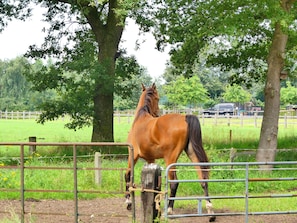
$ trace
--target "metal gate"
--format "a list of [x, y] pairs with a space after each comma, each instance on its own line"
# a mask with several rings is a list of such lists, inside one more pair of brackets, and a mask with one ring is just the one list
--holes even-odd
[[[245, 222], [248, 223], [249, 215], [266, 215], [289, 214], [297, 214], [297, 206], [293, 207], [293, 210], [285, 211], [260, 211], [262, 212], [249, 211], [249, 201], [256, 198], [260, 199], [271, 198], [290, 198], [297, 197], [296, 189], [293, 193], [278, 194], [274, 194], [252, 195], [249, 188], [251, 183], [261, 182], [266, 181], [266, 182], [281, 181], [294, 181], [295, 186], [293, 187], [297, 188], [297, 177], [296, 179], [297, 162], [232, 162], [230, 163], [176, 163], [169, 165], [166, 169], [165, 177], [166, 179], [165, 190], [168, 191], [170, 182], [187, 183], [191, 183], [195, 182], [199, 183], [204, 182], [209, 182], [209, 184], [216, 183], [239, 182], [243, 183], [245, 185], [242, 194], [229, 196], [228, 195], [216, 196], [209, 196], [208, 198], [212, 200], [219, 199], [244, 199], [245, 203], [244, 211], [240, 212], [220, 213], [211, 214], [211, 216], [236, 216], [241, 215], [245, 217]], [[165, 195], [165, 209], [164, 214], [165, 218], [199, 217], [210, 216], [209, 214], [202, 214], [202, 200], [206, 200], [206, 196], [199, 196], [169, 197], [167, 192]], [[245, 172], [245, 178], [235, 178], [213, 179], [204, 180], [196, 179], [168, 180], [168, 175], [170, 168], [183, 167], [189, 167], [206, 166], [206, 165], [211, 167], [211, 172], [215, 171], [238, 170]], [[198, 204], [197, 207], [197, 213], [189, 214], [178, 214], [168, 215], [167, 209], [168, 209], [168, 200], [196, 200]], [[271, 170], [276, 170], [280, 171], [285, 170], [292, 170], [292, 177], [276, 178], [278, 177], [264, 178], [252, 177], [251, 171], [259, 171], [261, 165], [267, 165], [272, 166]]]
[[[74, 184], [72, 190], [67, 192], [73, 193], [74, 201], [74, 211], [73, 209], [74, 222], [78, 222], [79, 211], [78, 208], [78, 193], [100, 193], [100, 191], [93, 190], [91, 191], [78, 191], [77, 177], [77, 173], [79, 169], [77, 165], [77, 147], [80, 146], [127, 146], [131, 155], [131, 171], [130, 186], [132, 187], [134, 183], [134, 159], [133, 155], [134, 153], [132, 145], [125, 143], [100, 142], [94, 143], [42, 143], [30, 142], [18, 143], [4, 142], [0, 144], [0, 146], [19, 146], [20, 152], [20, 159], [19, 166], [15, 167], [20, 170], [20, 187], [18, 191], [20, 192], [21, 210], [20, 217], [22, 223], [26, 222], [25, 221], [25, 214], [27, 214], [25, 207], [25, 192], [41, 191], [39, 190], [31, 190], [25, 189], [25, 169], [64, 169], [73, 170], [73, 180]], [[73, 167], [37, 167], [31, 168], [25, 165], [25, 147], [30, 146], [67, 146], [72, 147], [73, 153]], [[135, 208], [135, 194], [133, 190], [131, 193], [131, 199], [133, 204], [132, 207], [132, 219], [136, 219]], [[44, 192], [61, 192], [61, 190], [41, 190]], [[0, 191], [13, 191], [8, 189], [1, 189]], [[97, 168], [83, 168], [86, 169], [90, 169], [94, 170]], [[8, 167], [3, 166], [0, 168], [12, 168]], [[50, 213], [53, 215], [59, 215], [56, 213]], [[31, 212], [31, 214], [41, 214], [39, 213], [35, 213]]]

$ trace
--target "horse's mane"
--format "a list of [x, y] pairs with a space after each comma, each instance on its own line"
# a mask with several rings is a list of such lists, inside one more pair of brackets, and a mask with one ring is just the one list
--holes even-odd
[[157, 102], [154, 100], [158, 100], [158, 98], [157, 93], [155, 89], [151, 87], [146, 89], [146, 94], [144, 100], [144, 104], [139, 110], [136, 115], [135, 120], [144, 114], [148, 114], [147, 113], [153, 116], [154, 117], [158, 117], [159, 115], [158, 101]]

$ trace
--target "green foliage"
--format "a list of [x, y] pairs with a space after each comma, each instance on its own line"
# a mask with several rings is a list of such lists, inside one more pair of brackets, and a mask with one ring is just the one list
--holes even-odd
[[[38, 91], [42, 91], [46, 89], [56, 89], [58, 97], [53, 100], [49, 100], [39, 106], [43, 112], [39, 120], [40, 124], [66, 115], [70, 115], [72, 119], [66, 126], [71, 129], [78, 129], [83, 127], [92, 125], [94, 106], [94, 101], [93, 97], [97, 90], [96, 86], [98, 82], [103, 82], [107, 77], [104, 73], [105, 68], [98, 63], [96, 57], [96, 53], [94, 49], [93, 43], [88, 36], [89, 41], [78, 41], [72, 51], [68, 56], [68, 59], [63, 62], [54, 64], [44, 65], [38, 69], [28, 75], [29, 80], [33, 82], [34, 89]], [[135, 100], [131, 100], [132, 96], [133, 92], [139, 92], [135, 90], [146, 77], [138, 78], [143, 72], [143, 68], [140, 67], [134, 57], [126, 57], [123, 55], [117, 59], [117, 64], [115, 73], [114, 88], [116, 100], [114, 106], [115, 108], [126, 109], [135, 104]], [[88, 55], [81, 57], [82, 51]]]
[[[119, 2], [109, 1], [63, 1], [61, 0], [52, 2], [46, 1], [18, 1], [14, 4], [7, 2], [3, 5], [8, 7], [12, 5], [29, 10], [36, 4], [47, 9], [46, 13], [43, 14], [43, 20], [49, 23], [49, 27], [43, 28], [47, 35], [42, 46], [33, 45], [29, 47], [29, 52], [25, 55], [34, 59], [49, 58], [55, 58], [55, 63], [48, 66], [44, 66], [39, 69], [33, 74], [27, 75], [34, 84], [35, 89], [41, 92], [47, 89], [54, 89], [58, 92], [58, 97], [43, 104], [39, 107], [44, 111], [38, 122], [43, 123], [48, 120], [52, 120], [67, 113], [72, 116], [72, 121], [66, 126], [73, 129], [81, 128], [86, 125], [93, 125], [92, 141], [113, 141], [113, 123], [112, 119], [113, 105], [113, 97], [116, 77], [115, 70], [115, 62], [119, 55], [119, 45], [125, 24], [125, 20], [131, 10], [134, 9], [138, 1], [123, 1]], [[12, 13], [6, 13], [1, 10], [0, 14], [5, 18], [11, 19]]]
[[114, 110], [120, 110], [131, 109], [136, 107], [141, 93], [141, 84], [149, 86], [152, 82], [152, 78], [147, 74], [145, 69], [139, 65], [134, 57], [127, 57], [121, 56], [123, 57], [118, 58], [117, 62], [116, 71], [115, 90], [114, 99]]
[[[162, 6], [157, 10], [154, 8], [157, 20], [155, 26], [156, 34], [159, 45], [166, 45], [168, 42], [173, 48], [171, 51], [172, 56], [171, 60], [174, 66], [188, 75], [193, 72], [192, 67], [201, 53], [211, 45], [214, 50], [212, 51], [207, 59], [207, 63], [212, 66], [220, 65], [223, 69], [227, 70], [236, 69], [236, 73], [230, 77], [230, 81], [237, 83], [242, 83], [248, 86], [255, 82], [263, 81], [267, 70], [265, 63], [268, 54], [268, 50], [272, 40], [275, 23], [280, 22], [283, 30], [289, 35], [288, 45], [287, 49], [291, 49], [295, 48], [297, 43], [296, 32], [296, 1], [292, 1], [286, 5], [287, 12], [282, 8], [281, 1], [272, 1], [268, 0], [260, 1], [244, 1], [240, 0], [234, 1], [229, 0], [225, 1], [192, 1], [192, 2], [180, 0], [177, 1], [171, 0], [162, 1]], [[294, 63], [292, 59], [289, 64], [289, 59], [286, 60], [289, 69]]]
[[293, 104], [297, 104], [297, 89], [295, 85], [294, 87], [290, 81], [288, 81], [286, 82], [286, 86], [285, 88], [281, 88], [281, 96], [280, 96], [282, 104], [286, 105]]
[[236, 85], [228, 85], [224, 94], [223, 95], [225, 101], [230, 102], [240, 103], [243, 104], [250, 101], [251, 99], [251, 94], [242, 88], [243, 87], [238, 85], [234, 84]]
[[[15, 170], [13, 170], [7, 169], [9, 170], [4, 169], [0, 169], [0, 188], [15, 188], [19, 187], [19, 181]], [[2, 162], [0, 162], [0, 167], [4, 167], [5, 164]]]
[[180, 76], [176, 78], [176, 79], [165, 86], [164, 85], [164, 90], [166, 93], [167, 98], [168, 96], [169, 101], [177, 105], [181, 105], [188, 106], [188, 105], [193, 106], [197, 105], [197, 104], [205, 102], [208, 99], [207, 92], [201, 83], [200, 80], [196, 74], [195, 76], [194, 76], [190, 78], [185, 78], [184, 76]]
[[39, 60], [34, 64], [29, 63], [27, 59], [23, 57], [18, 57], [12, 60], [4, 61], [0, 61], [0, 110], [5, 111], [5, 110], [12, 111], [12, 110], [16, 111], [29, 110], [33, 111], [37, 109], [40, 104], [48, 99], [54, 98], [55, 92], [51, 90], [46, 90], [41, 93], [37, 93], [32, 90], [32, 84], [26, 80], [26, 75], [29, 75], [31, 69], [35, 70], [34, 69], [39, 66]]
[[[91, 57], [85, 57], [85, 60], [80, 60], [74, 56], [70, 62], [57, 67], [49, 59], [45, 65], [40, 59], [31, 64], [26, 58], [21, 57], [7, 61], [0, 61], [0, 110], [17, 111], [28, 110], [32, 111], [36, 110], [40, 110], [44, 111], [39, 120], [40, 124], [48, 120], [55, 120], [56, 118], [70, 114], [73, 119], [66, 126], [73, 129], [81, 127], [85, 125], [90, 125], [92, 114], [92, 92], [94, 88], [96, 73], [100, 73], [100, 69], [95, 60], [95, 54]], [[152, 83], [151, 77], [146, 74], [144, 68], [139, 66], [135, 58], [122, 55], [117, 60], [115, 86], [115, 101], [114, 105], [115, 109], [130, 109], [136, 106], [141, 92], [140, 89], [141, 83], [148, 84]], [[89, 67], [93, 59], [93, 69]], [[87, 47], [87, 42], [82, 43]], [[89, 51], [88, 55], [92, 55]], [[77, 56], [77, 53], [72, 54]]]
[[31, 9], [28, 9], [27, 7], [30, 3], [32, 1], [28, 0], [23, 0], [21, 1], [1, 1], [0, 14], [1, 14], [0, 19], [0, 32], [7, 26], [8, 22], [14, 19], [14, 18], [23, 20], [29, 16], [31, 15]]

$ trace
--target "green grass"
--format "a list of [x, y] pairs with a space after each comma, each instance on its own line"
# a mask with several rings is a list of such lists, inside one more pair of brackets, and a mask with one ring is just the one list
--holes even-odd
[[36, 136], [38, 142], [89, 142], [91, 138], [91, 128], [86, 128], [80, 129], [76, 131], [70, 130], [63, 126], [68, 122], [61, 120], [50, 122], [46, 122], [44, 125], [36, 123], [34, 120], [8, 120], [0, 119], [0, 142], [26, 142], [30, 136]]
[[[25, 166], [25, 179], [26, 189], [66, 190], [73, 191], [73, 162], [67, 160], [55, 162], [49, 162], [41, 157], [36, 157], [26, 161]], [[93, 159], [88, 161], [79, 161], [77, 165], [78, 167], [78, 190], [99, 190], [103, 192], [112, 192], [123, 193], [124, 184], [124, 170], [127, 166], [126, 159], [119, 160], [117, 159], [102, 159], [102, 168], [115, 168], [115, 170], [107, 170], [102, 172], [102, 183], [100, 186], [95, 184], [94, 179], [94, 171], [86, 168], [94, 168]], [[250, 193], [272, 193], [276, 191], [283, 193], [284, 192], [293, 191], [297, 190], [297, 181], [273, 181], [271, 182], [249, 182], [249, 189]], [[20, 186], [20, 169], [17, 167], [13, 169], [3, 167], [9, 167], [2, 162], [0, 172], [0, 188], [18, 189]], [[244, 182], [225, 182], [223, 183], [210, 183], [209, 189], [212, 194], [245, 194], [245, 186]], [[234, 166], [232, 169], [229, 167], [213, 167], [211, 173], [211, 179], [241, 179], [245, 178], [245, 170], [241, 167]], [[249, 174], [249, 178], [281, 178], [294, 176], [294, 170], [286, 170], [278, 171], [277, 169], [270, 173], [256, 171], [251, 168]], [[203, 190], [198, 183], [182, 183], [179, 187], [178, 194], [181, 196], [187, 195], [192, 196], [199, 194], [203, 195]], [[60, 199], [72, 199], [74, 194], [70, 192], [64, 193], [46, 193], [42, 192], [34, 193], [28, 192], [27, 196], [33, 196], [37, 199], [47, 198]], [[194, 167], [178, 167], [177, 176], [181, 179], [197, 179], [197, 174]], [[135, 168], [135, 180], [137, 185], [140, 186], [140, 174], [144, 163], [141, 159]], [[80, 193], [80, 198], [91, 198], [98, 197], [97, 194]], [[36, 167], [68, 168], [67, 170], [59, 169], [30, 169]], [[6, 193], [0, 193], [0, 198], [5, 199], [12, 198], [10, 194]], [[179, 162], [189, 162], [188, 158], [184, 154], [180, 157]], [[165, 165], [163, 159], [156, 162], [165, 169]], [[13, 198], [19, 197], [19, 192], [16, 192]], [[164, 177], [165, 173], [163, 170], [162, 176]], [[165, 178], [162, 182], [165, 183]]]
[[[67, 121], [59, 120], [52, 122], [48, 122], [43, 125], [37, 123], [33, 120], [8, 120], [0, 119], [0, 142], [21, 142], [28, 141], [29, 136], [36, 136], [38, 142], [90, 142], [92, 130], [89, 126], [76, 131], [70, 130], [64, 127]], [[206, 147], [212, 146], [217, 149], [232, 148], [230, 147], [256, 149], [258, 144], [260, 133], [260, 124], [258, 127], [250, 126], [242, 126], [234, 124], [227, 126], [226, 123], [222, 124], [214, 125], [212, 119], [204, 119], [208, 121], [202, 125], [203, 142]], [[297, 125], [289, 125], [286, 129], [282, 124], [279, 128], [278, 141], [278, 148], [292, 148], [296, 146], [295, 143], [297, 135]], [[114, 136], [115, 142], [125, 142], [130, 128], [132, 119], [128, 124], [127, 118], [122, 118], [120, 124], [117, 118], [115, 118], [114, 125]], [[9, 151], [5, 151], [6, 155]]]
[[[25, 192], [25, 198], [44, 199], [68, 199], [72, 200], [74, 198], [73, 189], [73, 165], [72, 161], [65, 158], [58, 160], [49, 160], [36, 156], [27, 160], [25, 166], [25, 186], [26, 190], [34, 189], [45, 190], [69, 190], [69, 192], [58, 193], [54, 192], [50, 193], [41, 191], [39, 192]], [[96, 185], [94, 181], [94, 171], [86, 168], [93, 168], [93, 160], [89, 158], [88, 162], [80, 160], [78, 163], [78, 190], [100, 191], [103, 193], [90, 193], [82, 192], [78, 194], [78, 199], [91, 199], [101, 197], [123, 197], [124, 203], [124, 192], [121, 190], [125, 187], [123, 172], [120, 168], [127, 168], [127, 163], [126, 159], [102, 159], [102, 167], [111, 168], [115, 168], [118, 170], [108, 170], [102, 172], [102, 185]], [[297, 186], [297, 181], [289, 181], [273, 182], [257, 182], [249, 183], [249, 195], [291, 194], [296, 194]], [[296, 210], [297, 197], [283, 198], [249, 199], [249, 211], [283, 211]], [[20, 199], [20, 171], [18, 168], [14, 169], [8, 169], [0, 168], [0, 188], [13, 189], [18, 190], [15, 192], [0, 193], [0, 199]], [[218, 195], [216, 196], [228, 195], [232, 196], [236, 195], [245, 196], [245, 186], [244, 182], [235, 183], [231, 182], [220, 183], [209, 183], [209, 192], [211, 196]], [[241, 179], [245, 177], [245, 170], [235, 167], [232, 169], [229, 167], [213, 167], [211, 173], [211, 179]], [[233, 212], [243, 212], [245, 205], [245, 199], [214, 199], [212, 201], [216, 212], [227, 209]], [[203, 196], [203, 191], [199, 183], [180, 183], [177, 196], [181, 197], [186, 196]], [[249, 175], [250, 178], [271, 178], [282, 177], [282, 178], [295, 176], [295, 170], [275, 171], [271, 173], [266, 173], [250, 170]], [[177, 175], [179, 179], [197, 179], [197, 174], [193, 167], [178, 167]], [[135, 181], [137, 189], [141, 187], [141, 172], [144, 162], [140, 159], [135, 168]], [[176, 201], [175, 207], [183, 209], [195, 209], [197, 206], [197, 201]], [[33, 167], [62, 167], [71, 168], [68, 170], [29, 169]], [[227, 160], [229, 155], [213, 154], [215, 160]], [[190, 162], [184, 153], [180, 158], [178, 162]], [[165, 190], [164, 170], [162, 173], [162, 190]], [[165, 168], [164, 160], [158, 160], [158, 164]], [[140, 192], [136, 192], [136, 196], [140, 196]], [[202, 206], [205, 207], [204, 201]], [[114, 192], [118, 194], [110, 194]], [[271, 205], [272, 201], [274, 205]]]
[[[45, 199], [73, 199], [73, 160], [62, 156], [57, 159], [52, 157], [58, 154], [63, 154], [72, 149], [57, 147], [38, 147], [34, 157], [28, 157], [28, 148], [25, 147], [26, 157], [25, 181], [26, 189], [55, 190], [69, 190], [70, 192], [57, 193], [33, 192], [25, 192], [26, 198]], [[33, 120], [1, 120], [0, 121], [0, 142], [27, 142], [29, 136], [36, 136], [38, 142], [90, 142], [92, 128], [84, 128], [74, 132], [63, 127], [66, 121], [60, 120], [53, 122], [49, 122], [44, 125], [38, 124]], [[205, 122], [202, 126], [202, 130], [204, 146], [211, 162], [230, 162], [229, 151], [224, 150], [233, 147], [237, 149], [256, 149], [259, 141], [260, 127], [233, 125], [215, 125]], [[125, 186], [122, 170], [113, 170], [103, 171], [102, 184], [97, 186], [94, 181], [94, 171], [86, 169], [94, 166], [93, 156], [86, 158], [80, 158], [78, 164], [78, 190], [99, 190], [103, 193], [79, 193], [79, 199], [90, 199], [98, 197], [115, 196], [123, 196], [122, 190]], [[0, 153], [0, 188], [13, 189], [18, 190], [20, 186], [19, 158], [10, 158], [19, 156], [19, 147], [7, 146], [0, 146]], [[297, 187], [296, 181], [285, 181], [283, 182], [262, 182], [250, 183], [249, 191], [252, 195], [278, 193], [296, 193]], [[296, 207], [296, 198], [284, 198], [280, 199], [251, 199], [249, 206], [251, 211], [269, 210], [275, 207], [280, 210], [290, 210]], [[210, 195], [244, 195], [244, 183], [211, 183], [209, 187]], [[296, 147], [297, 127], [292, 125], [287, 128], [280, 126], [278, 144], [279, 149]], [[242, 211], [244, 207], [244, 199], [226, 200], [213, 200], [216, 209], [229, 209], [237, 211]], [[131, 125], [126, 119], [122, 119], [120, 124], [116, 119], [114, 129], [116, 142], [125, 142]], [[211, 170], [211, 179], [240, 178], [244, 177], [244, 171], [227, 168], [220, 171]], [[200, 185], [196, 183], [180, 184], [177, 196], [191, 196], [204, 195]], [[126, 158], [107, 158], [102, 161], [103, 167], [122, 168], [127, 168], [127, 162]], [[255, 170], [250, 177], [258, 178], [263, 177], [291, 177], [295, 174], [289, 171], [274, 171], [270, 174], [265, 175]], [[197, 175], [195, 171], [184, 168], [179, 168], [178, 175], [180, 179], [196, 179]], [[277, 160], [297, 160], [297, 152], [278, 153]], [[19, 191], [0, 193], [0, 199], [19, 199], [20, 195]], [[140, 174], [144, 163], [141, 159], [135, 168], [135, 177], [136, 185], [140, 186]], [[197, 207], [197, 201], [177, 201], [176, 208]], [[30, 169], [31, 167], [66, 167], [72, 169], [66, 170]], [[255, 161], [255, 156], [236, 157], [235, 161]], [[184, 154], [180, 157], [179, 162], [190, 162]], [[165, 168], [164, 161], [159, 159], [158, 163]], [[13, 164], [17, 168], [2, 168]], [[89, 154], [93, 154], [93, 150], [87, 150]], [[271, 202], [275, 202], [280, 205], [271, 205]], [[115, 191], [119, 194], [109, 194]], [[163, 178], [163, 190], [165, 180]]]

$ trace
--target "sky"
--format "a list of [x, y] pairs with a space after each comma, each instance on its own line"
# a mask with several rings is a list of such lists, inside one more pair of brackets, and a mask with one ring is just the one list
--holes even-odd
[[[41, 21], [42, 17], [42, 12], [39, 10], [33, 10], [33, 16], [24, 22], [16, 20], [10, 22], [3, 32], [0, 35], [0, 60], [8, 59], [12, 59], [25, 53], [28, 49], [29, 45], [36, 44], [37, 46], [42, 44], [45, 35], [41, 30], [46, 24]], [[156, 43], [152, 34], [148, 34], [138, 37], [138, 27], [132, 20], [128, 20], [128, 24], [123, 34], [121, 46], [127, 50], [128, 55], [134, 55], [137, 59], [138, 63], [146, 68], [149, 74], [154, 78], [156, 78], [163, 74], [166, 66], [166, 62], [169, 60], [169, 56], [167, 52], [160, 52], [155, 49]], [[138, 39], [141, 44], [140, 49], [135, 50], [135, 44]]]

